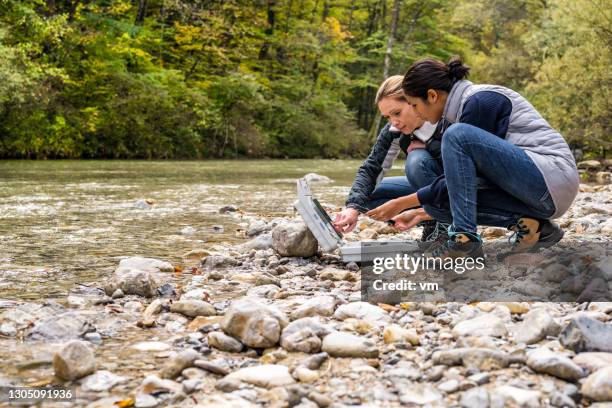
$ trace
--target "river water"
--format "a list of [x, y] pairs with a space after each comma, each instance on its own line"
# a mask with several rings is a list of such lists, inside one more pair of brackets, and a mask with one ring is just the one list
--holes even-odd
[[[295, 198], [295, 179], [313, 171], [331, 178], [334, 183], [315, 185], [313, 189], [321, 201], [333, 205], [342, 205], [360, 162], [355, 160], [249, 160], [218, 161], [0, 161], [0, 299], [37, 301], [65, 297], [67, 293], [80, 287], [94, 286], [111, 273], [122, 257], [140, 255], [180, 263], [181, 255], [189, 250], [206, 247], [216, 242], [231, 243], [244, 239], [236, 231], [244, 227], [234, 214], [219, 214], [219, 207], [232, 204], [245, 213], [266, 217], [285, 216], [293, 212], [292, 204]], [[399, 174], [400, 166], [393, 172]]]

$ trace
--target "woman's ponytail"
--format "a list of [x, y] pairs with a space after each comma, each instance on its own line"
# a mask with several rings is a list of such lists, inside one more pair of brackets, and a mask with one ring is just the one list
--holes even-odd
[[462, 63], [461, 58], [456, 56], [450, 59], [447, 65], [449, 75], [452, 79], [456, 81], [464, 79], [468, 77], [469, 72], [470, 68]]
[[469, 73], [470, 68], [462, 63], [461, 59], [457, 56], [451, 58], [447, 65], [438, 60], [429, 58], [417, 61], [410, 67], [402, 82], [402, 88], [405, 94], [415, 97], [419, 97], [423, 99], [427, 99], [427, 91], [431, 89], [449, 92], [457, 81], [467, 78]]

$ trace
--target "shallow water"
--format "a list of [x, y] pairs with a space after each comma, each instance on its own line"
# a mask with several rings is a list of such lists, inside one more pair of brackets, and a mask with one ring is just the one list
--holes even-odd
[[[224, 205], [236, 205], [243, 213], [271, 217], [291, 214], [295, 193], [295, 180], [307, 173], [314, 172], [330, 177], [334, 183], [313, 185], [313, 190], [323, 203], [342, 205], [360, 162], [355, 160], [238, 160], [227, 161], [0, 161], [0, 299], [38, 301], [42, 299], [65, 297], [68, 292], [94, 286], [111, 273], [122, 257], [138, 255], [180, 263], [180, 256], [187, 251], [217, 243], [233, 243], [242, 239], [237, 232], [240, 220], [233, 214], [219, 214], [218, 209]], [[222, 226], [224, 231], [216, 232], [212, 226]], [[143, 200], [154, 200], [150, 207]], [[401, 173], [399, 165], [394, 174]]]

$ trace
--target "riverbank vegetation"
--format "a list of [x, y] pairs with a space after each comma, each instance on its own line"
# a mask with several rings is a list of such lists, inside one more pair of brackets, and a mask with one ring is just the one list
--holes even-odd
[[221, 157], [358, 157], [367, 153], [380, 122], [373, 101], [378, 84], [388, 75], [405, 72], [411, 62], [426, 55], [444, 59], [458, 53], [473, 67], [473, 81], [503, 84], [524, 94], [577, 150], [598, 157], [610, 149], [611, 74], [612, 12], [604, 0], [233, 0], [117, 0], [95, 1], [55, 0], [0, 0], [0, 158], [198, 158]]

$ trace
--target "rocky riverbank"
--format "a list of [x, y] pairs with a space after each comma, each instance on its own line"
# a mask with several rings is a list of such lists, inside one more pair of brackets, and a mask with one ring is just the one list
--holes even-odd
[[[361, 301], [359, 265], [342, 263], [338, 255], [317, 253], [316, 242], [298, 219], [263, 219], [246, 215], [227, 205], [219, 210], [233, 215], [243, 224], [244, 243], [237, 246], [212, 245], [185, 253], [181, 265], [150, 258], [132, 257], [122, 260], [111, 277], [97, 287], [78, 286], [60, 302], [0, 301], [0, 348], [6, 350], [0, 385], [75, 385], [78, 394], [75, 403], [47, 403], [43, 406], [135, 407], [189, 406], [212, 407], [328, 407], [357, 406], [571, 407], [612, 405], [612, 302], [574, 303], [430, 303], [372, 304]], [[565, 241], [581, 245], [612, 242], [612, 186], [583, 186], [575, 205], [559, 222], [566, 231]], [[579, 264], [597, 265], [603, 276], [612, 277], [612, 252], [601, 251], [586, 254], [580, 263], [551, 263], [549, 267], [580, 275]], [[385, 224], [364, 222], [347, 239], [384, 239], [396, 234]], [[504, 242], [507, 231], [489, 227], [481, 232], [489, 242]], [[398, 235], [406, 239], [419, 237], [419, 230]]]

